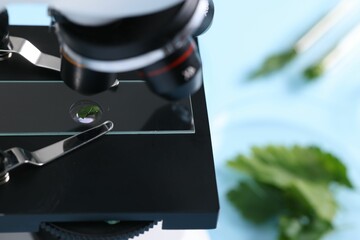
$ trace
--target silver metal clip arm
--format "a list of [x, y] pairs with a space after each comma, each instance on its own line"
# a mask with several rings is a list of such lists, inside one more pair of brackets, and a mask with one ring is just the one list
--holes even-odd
[[114, 125], [111, 121], [107, 121], [99, 125], [90, 129], [68, 138], [60, 141], [38, 150], [31, 152], [21, 148], [17, 147], [9, 149], [5, 151], [5, 158], [3, 162], [4, 165], [2, 169], [5, 169], [0, 174], [0, 176], [5, 176], [10, 171], [21, 165], [26, 163], [38, 166], [41, 166], [54, 160], [84, 145], [96, 139], [110, 131]]
[[58, 71], [60, 71], [61, 59], [58, 57], [43, 53], [30, 42], [27, 40], [23, 38], [10, 36], [11, 48], [10, 50], [2, 49], [0, 49], [0, 53], [13, 53], [21, 55], [24, 58], [36, 66], [53, 70]]
[[[43, 53], [29, 41], [23, 38], [10, 36], [11, 49], [0, 49], [0, 56], [2, 52], [3, 53], [17, 54], [21, 56], [34, 65], [41, 68], [49, 69], [57, 71], [61, 71], [61, 58], [44, 53]], [[117, 87], [119, 83], [119, 80], [115, 80], [114, 84], [110, 87]]]

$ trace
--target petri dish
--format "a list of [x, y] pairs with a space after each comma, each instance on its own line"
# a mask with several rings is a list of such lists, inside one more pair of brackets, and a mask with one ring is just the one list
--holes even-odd
[[327, 235], [324, 239], [330, 240], [341, 239], [351, 239], [360, 234], [360, 224], [357, 220], [360, 216], [360, 191], [356, 189], [360, 184], [360, 162], [357, 160], [360, 156], [353, 138], [348, 136], [351, 126], [346, 126], [346, 116], [341, 115], [341, 108], [335, 108], [333, 105], [310, 98], [268, 97], [249, 102], [238, 101], [215, 115], [211, 123], [213, 146], [220, 201], [222, 207], [217, 230], [210, 231], [210, 235], [215, 239], [238, 239], [249, 240], [253, 239], [272, 240], [277, 238], [276, 221], [260, 226], [255, 226], [244, 219], [227, 200], [226, 195], [231, 188], [235, 187], [241, 178], [239, 174], [226, 166], [226, 162], [239, 153], [247, 154], [252, 145], [262, 146], [270, 144], [292, 145], [296, 144], [303, 145], [315, 145], [334, 154], [340, 158], [347, 167], [349, 176], [356, 188], [352, 191], [342, 188], [337, 190], [336, 194], [340, 207], [335, 219], [335, 226], [336, 230]]

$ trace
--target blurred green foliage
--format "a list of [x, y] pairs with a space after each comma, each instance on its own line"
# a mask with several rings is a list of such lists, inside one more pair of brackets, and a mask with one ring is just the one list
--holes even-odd
[[317, 78], [323, 75], [325, 71], [325, 68], [321, 61], [318, 63], [314, 64], [305, 69], [304, 74], [304, 75], [308, 80], [312, 80]]
[[279, 240], [317, 240], [333, 228], [332, 222], [337, 210], [337, 205], [330, 188], [333, 182], [352, 189], [352, 184], [348, 178], [346, 168], [339, 159], [315, 146], [303, 147], [297, 145], [290, 147], [269, 145], [265, 147], [253, 147], [250, 156], [240, 155], [228, 162], [229, 166], [249, 176], [251, 180], [239, 183], [237, 187], [228, 192], [228, 198], [244, 217], [258, 224], [277, 217], [279, 224]]
[[291, 61], [297, 56], [297, 52], [296, 49], [292, 48], [287, 51], [277, 54], [271, 56], [266, 59], [263, 63], [261, 67], [252, 73], [250, 75], [250, 79], [253, 79], [265, 76], [281, 69]]

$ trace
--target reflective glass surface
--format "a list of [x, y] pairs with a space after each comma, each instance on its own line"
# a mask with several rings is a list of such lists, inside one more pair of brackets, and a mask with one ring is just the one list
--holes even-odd
[[175, 103], [169, 102], [157, 96], [151, 92], [143, 81], [121, 81], [118, 86], [107, 91], [93, 96], [83, 96], [70, 89], [62, 81], [0, 81], [0, 136], [30, 135], [69, 135], [89, 128], [107, 120], [113, 121], [115, 126], [110, 134], [159, 134], [194, 133], [193, 115], [190, 98]]

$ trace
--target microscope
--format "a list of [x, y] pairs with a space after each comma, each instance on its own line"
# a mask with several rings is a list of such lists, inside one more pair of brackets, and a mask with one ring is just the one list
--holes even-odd
[[74, 239], [94, 240], [99, 239], [151, 239], [151, 228], [163, 230], [208, 229], [216, 228], [219, 206], [210, 135], [197, 37], [210, 27], [214, 14], [213, 0], [104, 0], [81, 1], [59, 0], [31, 0], [30, 3], [47, 3], [51, 26], [9, 26], [8, 4], [30, 2], [23, 0], [0, 0], [0, 105], [3, 113], [0, 119], [0, 186], [0, 233], [32, 232], [32, 238], [37, 240]]

